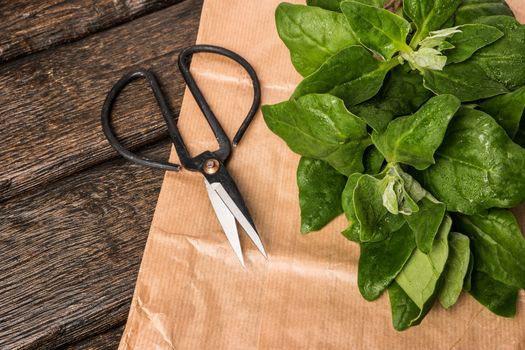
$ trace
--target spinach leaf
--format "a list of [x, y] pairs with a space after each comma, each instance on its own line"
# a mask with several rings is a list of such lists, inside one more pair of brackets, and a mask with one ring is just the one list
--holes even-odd
[[514, 138], [518, 132], [520, 127], [520, 122], [524, 114], [525, 108], [525, 86], [515, 91], [507, 94], [494, 97], [480, 103], [480, 109], [489, 114], [504, 128], [510, 138]]
[[457, 302], [463, 288], [464, 281], [469, 265], [470, 255], [469, 238], [466, 236], [456, 232], [451, 232], [449, 236], [449, 254], [444, 273], [444, 283], [439, 293], [439, 300], [441, 305], [445, 308], [449, 308]]
[[412, 198], [413, 198], [415, 202], [419, 202], [421, 200], [425, 197], [430, 195], [421, 185], [419, 182], [414, 179], [411, 175], [406, 172], [398, 165], [391, 167], [391, 172], [397, 174], [401, 178], [405, 192]]
[[[417, 50], [407, 54], [401, 54], [401, 57], [408, 62], [410, 66], [413, 70], [417, 70], [423, 72], [428, 69], [429, 70], [436, 70], [441, 71], [445, 66], [447, 61], [447, 57], [442, 54], [437, 48], [432, 48], [422, 47]], [[451, 45], [445, 42], [441, 45]]]
[[381, 152], [373, 145], [370, 145], [365, 151], [363, 161], [364, 167], [365, 169], [365, 173], [373, 175], [378, 174], [381, 170], [385, 160]]
[[411, 41], [411, 45], [414, 49], [420, 41], [427, 37], [430, 32], [441, 28], [452, 16], [463, 0], [403, 0], [403, 10], [413, 21], [417, 27], [417, 31]]
[[486, 274], [480, 271], [474, 270], [472, 276], [472, 285], [470, 293], [477, 301], [499, 316], [508, 317], [514, 317], [516, 313], [516, 306], [518, 299], [519, 288], [508, 286], [492, 278]]
[[445, 54], [447, 57], [447, 64], [463, 62], [472, 56], [478, 50], [500, 39], [504, 34], [503, 32], [492, 26], [481, 24], [468, 24], [460, 26], [458, 29], [462, 32], [454, 34], [449, 40], [447, 41], [455, 47], [446, 51]]
[[333, 11], [340, 12], [340, 3], [345, 0], [307, 0], [306, 3], [308, 6], [312, 6], [319, 7], [324, 9]]
[[[333, 11], [341, 12], [340, 5], [341, 1], [342, 2], [346, 0], [307, 0], [306, 2], [308, 6], [316, 6], [327, 9]], [[383, 0], [355, 0], [355, 1], [368, 5], [378, 7], [383, 7]]]
[[390, 233], [399, 230], [405, 221], [402, 215], [395, 215], [389, 212], [383, 204], [383, 194], [386, 188], [385, 182], [369, 175], [362, 175], [358, 180], [353, 193], [353, 205], [356, 218], [360, 226], [360, 242], [371, 242], [380, 241], [386, 239]]
[[513, 16], [511, 9], [507, 5], [504, 0], [463, 0], [455, 15], [455, 25], [460, 25], [469, 23], [473, 23], [480, 18], [486, 16], [493, 16], [498, 15]]
[[432, 98], [427, 102], [414, 114], [396, 119], [389, 123], [386, 130], [380, 133], [376, 132], [372, 133], [372, 140], [376, 146], [390, 163], [395, 163], [399, 162], [410, 165], [419, 170], [423, 170], [435, 163], [433, 155], [442, 142], [448, 125], [450, 121], [459, 108], [461, 103], [457, 98], [451, 95], [440, 95]]
[[[381, 8], [383, 8], [384, 2], [383, 0], [352, 0], [354, 1], [362, 4], [371, 6]], [[343, 0], [340, 2], [345, 1]]]
[[471, 248], [469, 256], [470, 254], [469, 262], [466, 275], [464, 281], [464, 290], [469, 291], [471, 290], [472, 281], [472, 277], [474, 266], [474, 256]]
[[514, 139], [514, 143], [515, 142], [522, 147], [525, 148], [525, 118], [522, 118], [519, 129]]
[[462, 107], [449, 126], [443, 143], [436, 153], [435, 157], [436, 161], [434, 165], [423, 171], [423, 185], [438, 199], [447, 204], [447, 210], [469, 214], [474, 214], [493, 207], [513, 207], [525, 201], [525, 150], [511, 141], [503, 129], [488, 115], [483, 112]]
[[505, 85], [508, 89], [513, 90], [525, 85], [525, 26], [518, 23], [513, 17], [503, 16], [481, 17], [478, 22], [496, 27], [506, 35], [494, 43], [479, 50], [473, 55], [470, 61], [477, 63], [484, 71], [488, 77]]
[[326, 161], [342, 174], [348, 175], [354, 172], [360, 172], [364, 170], [362, 160], [364, 151], [371, 143], [367, 132], [365, 123], [346, 109], [342, 100], [327, 94], [311, 94], [298, 99], [284, 102], [274, 105], [268, 105], [261, 107], [266, 122], [269, 128], [286, 142], [292, 151], [307, 157]]
[[451, 28], [446, 28], [430, 32], [428, 36], [419, 43], [419, 48], [435, 48], [441, 51], [452, 49], [454, 46], [445, 40], [451, 38], [454, 34], [462, 32], [456, 27], [449, 27]]
[[301, 211], [301, 232], [306, 233], [319, 230], [322, 228], [334, 218], [343, 212], [341, 204], [341, 195], [346, 184], [347, 178], [338, 172], [326, 162], [319, 160], [302, 157], [299, 163], [297, 171], [297, 182], [299, 190], [299, 203]]
[[386, 184], [385, 189], [383, 193], [383, 206], [391, 213], [395, 215], [400, 214], [409, 215], [420, 210], [416, 202], [407, 192], [404, 187], [403, 181], [399, 178], [393, 177], [385, 178]]
[[359, 173], [354, 173], [349, 176], [346, 183], [341, 196], [342, 207], [344, 211], [345, 215], [350, 222], [355, 222], [356, 220], [355, 212], [353, 202], [353, 195], [359, 179], [363, 175]]
[[414, 235], [406, 223], [397, 231], [390, 234], [387, 239], [379, 242], [367, 243], [362, 243], [358, 269], [358, 286], [361, 293], [364, 298], [369, 301], [377, 299], [381, 294], [391, 283], [401, 270], [412, 254], [415, 247]]
[[519, 288], [525, 288], [525, 240], [513, 215], [509, 210], [493, 209], [488, 212], [488, 214], [470, 216], [462, 215], [458, 215], [456, 223], [461, 230], [471, 238], [473, 244], [475, 261], [475, 269], [485, 273], [491, 277], [507, 285]]
[[411, 257], [396, 278], [396, 281], [410, 298], [412, 299], [419, 309], [424, 309], [426, 303], [430, 300], [437, 290], [438, 282], [445, 267], [449, 252], [448, 241], [448, 235], [451, 227], [452, 221], [449, 216], [445, 216], [429, 254], [425, 254], [416, 249]]
[[388, 288], [389, 298], [391, 306], [392, 319], [393, 327], [398, 331], [403, 331], [414, 325], [418, 324], [425, 315], [422, 313], [420, 308], [416, 305], [399, 285], [394, 281]]
[[426, 254], [430, 252], [436, 235], [445, 215], [446, 205], [438, 201], [432, 195], [428, 194], [418, 202], [419, 211], [411, 215], [405, 216], [406, 221], [414, 233], [417, 246], [419, 250]]
[[492, 97], [509, 91], [504, 84], [490, 78], [478, 64], [471, 60], [460, 63], [448, 65], [442, 71], [428, 70], [424, 71], [424, 86], [436, 94], [452, 94], [464, 102], [472, 101], [480, 99]]
[[409, 216], [419, 211], [419, 208], [417, 204], [427, 193], [413, 177], [403, 171], [399, 165], [388, 164], [384, 172], [383, 184], [386, 184], [383, 194], [383, 206], [385, 206], [390, 213], [395, 214], [400, 213]]
[[388, 72], [393, 66], [398, 64], [398, 61], [384, 62], [377, 61], [363, 46], [351, 46], [344, 49], [329, 59], [314, 73], [303, 80], [297, 87], [291, 98], [298, 98], [307, 94], [314, 93], [329, 93], [344, 100], [347, 106], [351, 106], [362, 102], [369, 99], [377, 94], [383, 83], [384, 78]]
[[341, 232], [342, 235], [349, 240], [356, 243], [361, 243], [359, 233], [359, 226], [358, 224], [356, 225], [354, 221], [348, 228]]
[[282, 3], [277, 7], [275, 15], [278, 34], [290, 51], [292, 63], [298, 72], [303, 76], [309, 75], [316, 71], [326, 60], [348, 46], [358, 44], [345, 18], [342, 14], [326, 10], [316, 7], [310, 7], [302, 5], [295, 5], [287, 3]]
[[352, 29], [356, 36], [363, 45], [380, 55], [387, 60], [391, 58], [396, 52], [401, 51], [410, 52], [411, 50], [406, 41], [409, 32], [411, 28], [409, 22], [402, 18], [384, 9], [366, 5], [353, 1], [343, 1], [340, 6], [343, 13], [346, 17]]
[[401, 331], [413, 326], [419, 325], [423, 319], [430, 310], [434, 303], [435, 299], [435, 294], [428, 300], [423, 309], [421, 309], [416, 305], [399, 285], [395, 281], [388, 287], [389, 296], [391, 307], [393, 325], [396, 330]]
[[355, 214], [355, 211], [353, 201], [353, 193], [359, 179], [363, 174], [355, 173], [350, 175], [341, 196], [342, 207], [344, 211], [346, 217], [350, 223], [351, 226], [341, 233], [348, 239], [357, 243], [360, 243], [360, 226]]
[[371, 99], [355, 106], [350, 107], [350, 111], [366, 121], [368, 125], [377, 131], [383, 131], [391, 120], [395, 117], [413, 113], [434, 94], [423, 86], [423, 79], [421, 75], [415, 72], [407, 71], [405, 66], [398, 66], [391, 71], [379, 93]]

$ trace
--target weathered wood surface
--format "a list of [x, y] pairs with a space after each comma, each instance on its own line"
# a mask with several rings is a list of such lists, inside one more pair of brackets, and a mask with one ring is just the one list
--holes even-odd
[[[50, 349], [82, 339], [89, 335], [99, 333], [123, 324], [126, 320], [138, 270], [159, 190], [162, 182], [163, 172], [135, 165], [121, 159], [116, 159], [56, 182], [37, 191], [33, 191], [0, 204], [0, 300], [0, 349]], [[169, 142], [164, 141], [150, 149], [145, 155], [167, 159], [170, 149]]]
[[120, 342], [120, 339], [123, 333], [124, 325], [111, 329], [103, 333], [91, 336], [77, 343], [72, 344], [61, 347], [56, 350], [116, 350]]
[[[149, 68], [156, 73], [164, 84], [171, 103], [177, 113], [181, 102], [184, 85], [176, 67], [176, 59], [180, 49], [195, 42], [202, 0], [187, 0], [180, 3], [109, 30], [91, 36], [71, 44], [48, 50], [0, 65], [0, 138], [3, 144], [0, 148], [0, 201], [89, 167], [115, 155], [102, 134], [100, 124], [100, 111], [107, 92], [123, 73], [138, 67]], [[114, 113], [116, 120], [125, 119], [126, 125], [116, 122], [119, 129], [127, 146], [137, 147], [165, 136], [165, 127], [149, 90], [144, 82], [137, 82], [125, 90]]]
[[130, 20], [144, 14], [155, 11], [181, 1], [182, 0], [134, 0], [128, 1], [98, 0], [94, 1], [88, 0], [18, 0], [14, 1], [3, 1], [0, 5], [0, 62], [48, 48], [63, 43], [73, 41], [102, 30]]

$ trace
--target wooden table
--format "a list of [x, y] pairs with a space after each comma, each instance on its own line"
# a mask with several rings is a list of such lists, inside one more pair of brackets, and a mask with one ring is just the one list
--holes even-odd
[[[138, 67], [150, 68], [160, 77], [176, 114], [181, 103], [184, 85], [176, 67], [177, 54], [181, 49], [195, 42], [202, 0], [137, 0], [125, 1], [103, 0], [19, 0], [2, 2], [0, 8], [0, 349], [116, 349], [125, 323], [144, 246], [164, 172], [136, 166], [119, 158], [105, 140], [100, 128], [100, 112], [103, 101], [112, 84], [125, 72]], [[167, 158], [170, 148], [164, 125], [149, 89], [139, 80], [124, 91], [114, 112], [116, 128], [127, 146], [148, 155]]]

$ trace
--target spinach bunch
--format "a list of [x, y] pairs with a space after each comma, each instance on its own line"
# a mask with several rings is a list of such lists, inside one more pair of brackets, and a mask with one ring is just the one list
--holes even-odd
[[292, 150], [302, 156], [297, 171], [302, 233], [317, 231], [343, 212], [350, 223], [342, 235], [360, 245], [361, 252], [358, 269], [358, 287], [365, 300], [375, 300], [387, 289], [390, 300], [394, 328], [400, 331], [419, 323], [437, 300], [445, 309], [454, 305], [463, 289], [494, 313], [509, 317], [515, 314], [519, 289], [525, 288], [525, 240], [514, 217], [508, 210], [525, 201], [525, 26], [520, 25], [504, 2], [499, 0], [406, 0], [402, 1], [364, 0], [307, 0], [307, 5], [280, 4], [276, 11], [277, 31], [290, 52], [292, 64], [304, 78], [288, 101], [262, 107], [267, 126], [285, 141]]

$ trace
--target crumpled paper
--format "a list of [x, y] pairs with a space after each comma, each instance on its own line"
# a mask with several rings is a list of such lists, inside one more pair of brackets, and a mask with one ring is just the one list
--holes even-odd
[[[299, 157], [291, 152], [281, 140], [270, 132], [259, 112], [245, 137], [234, 151], [228, 167], [246, 201], [269, 255], [266, 261], [240, 229], [246, 265], [242, 267], [231, 249], [208, 200], [202, 176], [192, 172], [166, 173], [146, 246], [126, 327], [120, 345], [120, 349], [437, 349], [525, 349], [525, 297], [522, 290], [518, 315], [514, 320], [495, 316], [465, 293], [457, 305], [447, 312], [436, 305], [421, 325], [400, 333], [393, 330], [387, 294], [375, 302], [367, 302], [359, 294], [357, 284], [358, 245], [346, 240], [339, 232], [348, 226], [342, 216], [320, 232], [303, 236], [299, 234], [298, 191], [295, 182], [295, 172]], [[277, 36], [273, 13], [280, 0], [205, 0], [197, 42], [224, 46], [242, 55], [254, 66], [261, 80], [263, 103], [276, 103], [289, 97], [300, 78], [291, 65], [288, 52]], [[252, 96], [251, 82], [240, 66], [217, 55], [199, 54], [194, 57], [191, 68], [208, 101], [231, 138], [248, 110]], [[193, 154], [216, 147], [213, 136], [190, 94], [186, 92], [178, 125]], [[525, 10], [524, 0], [513, 0], [512, 4]], [[523, 227], [525, 223], [525, 211], [522, 207], [519, 214]], [[176, 153], [172, 151], [171, 161], [177, 161]]]

